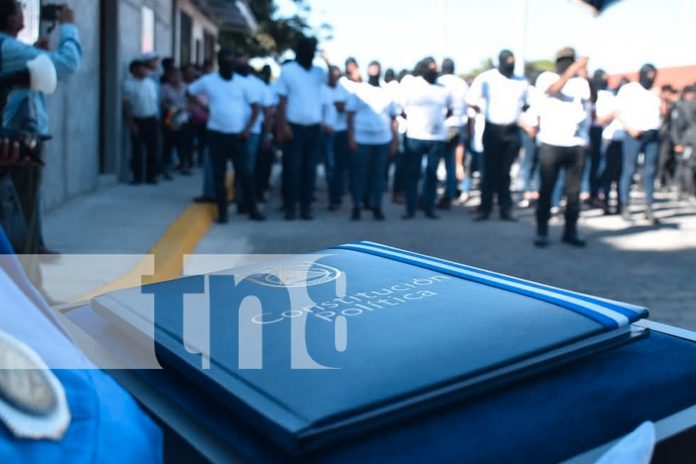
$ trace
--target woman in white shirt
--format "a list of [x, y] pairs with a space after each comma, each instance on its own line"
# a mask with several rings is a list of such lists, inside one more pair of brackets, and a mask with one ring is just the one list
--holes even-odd
[[375, 220], [384, 220], [382, 209], [382, 199], [385, 188], [386, 170], [389, 156], [397, 153], [397, 125], [396, 118], [399, 112], [389, 92], [377, 82], [371, 83], [361, 83], [355, 85], [353, 94], [349, 97], [347, 107], [349, 147], [353, 153], [351, 165], [351, 184], [353, 204], [352, 220], [359, 220], [366, 195], [373, 210]]

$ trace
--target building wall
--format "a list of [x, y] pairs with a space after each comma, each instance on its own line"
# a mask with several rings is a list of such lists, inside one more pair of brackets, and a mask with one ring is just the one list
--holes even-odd
[[[98, 180], [99, 144], [98, 118], [99, 112], [99, 43], [100, 38], [99, 19], [99, 2], [92, 0], [71, 0], [71, 5], [76, 12], [76, 21], [79, 29], [83, 52], [83, 63], [79, 72], [60, 82], [58, 90], [55, 94], [47, 98], [50, 124], [53, 138], [47, 145], [45, 154], [46, 166], [44, 171], [43, 192], [44, 208], [49, 209], [63, 202], [70, 197], [95, 188]], [[54, 33], [52, 47], [57, 45], [58, 34]]]

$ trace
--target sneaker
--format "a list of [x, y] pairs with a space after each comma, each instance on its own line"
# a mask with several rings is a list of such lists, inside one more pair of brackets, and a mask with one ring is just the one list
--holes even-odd
[[645, 212], [645, 218], [649, 221], [654, 225], [659, 225], [660, 223], [659, 219], [654, 216], [654, 213], [651, 205], [647, 205]]
[[629, 223], [633, 222], [632, 219], [630, 212], [627, 207], [621, 210], [621, 216], [624, 221]]

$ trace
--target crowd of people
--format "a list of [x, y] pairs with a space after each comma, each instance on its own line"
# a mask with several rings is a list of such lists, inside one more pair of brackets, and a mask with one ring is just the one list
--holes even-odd
[[[378, 61], [370, 62], [364, 77], [355, 58], [347, 59], [343, 71], [322, 53], [325, 66], [316, 65], [317, 41], [306, 37], [295, 48], [296, 59], [283, 63], [279, 78], [272, 82], [270, 66], [255, 71], [244, 56], [223, 48], [218, 55], [216, 71], [210, 62], [201, 67], [176, 68], [171, 59], [163, 60], [161, 69], [157, 55], [144, 56], [131, 64], [131, 77], [125, 85], [125, 112], [132, 137], [133, 184], [171, 178], [174, 148], [177, 154], [177, 167], [185, 176], [195, 164], [204, 166], [203, 194], [195, 201], [216, 203], [219, 223], [229, 222], [229, 194], [226, 184], [228, 161], [232, 160], [235, 176], [235, 201], [238, 212], [258, 221], [266, 219], [257, 204], [265, 202], [271, 188], [271, 172], [276, 159], [282, 159], [281, 192], [285, 220], [313, 220], [318, 167], [322, 164], [327, 186], [329, 211], [339, 211], [347, 193], [352, 204], [351, 219], [357, 221], [368, 210], [378, 222], [385, 219], [382, 202], [391, 182], [392, 201], [404, 204], [403, 220], [413, 219], [420, 210], [428, 219], [438, 219], [438, 211], [466, 202], [477, 179], [481, 194], [475, 221], [488, 221], [497, 207], [501, 221], [516, 221], [514, 207], [536, 207], [536, 246], [547, 247], [550, 216], [563, 205], [566, 214], [562, 242], [579, 247], [586, 246], [576, 227], [583, 203], [632, 222], [631, 190], [640, 169], [645, 218], [655, 224], [654, 188], [675, 188], [683, 199], [694, 199], [696, 127], [696, 84], [678, 92], [670, 86], [655, 90], [656, 67], [644, 64], [635, 83], [625, 79], [613, 89], [603, 69], [588, 75], [588, 60], [567, 47], [557, 53], [554, 70], [527, 77], [515, 75], [515, 54], [505, 49], [499, 54], [497, 66], [468, 81], [458, 76], [450, 58], [438, 64], [431, 56], [420, 61], [412, 71], [384, 71]], [[524, 196], [516, 203], [511, 192], [517, 186]], [[511, 179], [512, 165], [519, 160], [518, 178]]]

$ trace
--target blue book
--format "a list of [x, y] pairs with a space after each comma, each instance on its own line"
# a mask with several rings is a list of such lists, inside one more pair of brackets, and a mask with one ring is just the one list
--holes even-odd
[[215, 396], [236, 417], [242, 419], [287, 451], [298, 455], [421, 414], [428, 414], [453, 402], [468, 398], [568, 362], [628, 342], [646, 333], [631, 324], [649, 314], [645, 308], [564, 290], [370, 242], [358, 242], [307, 255], [296, 256], [209, 275], [184, 277], [173, 281], [114, 292], [94, 299], [91, 306], [151, 347], [162, 365], [176, 370], [198, 386], [202, 394]]

